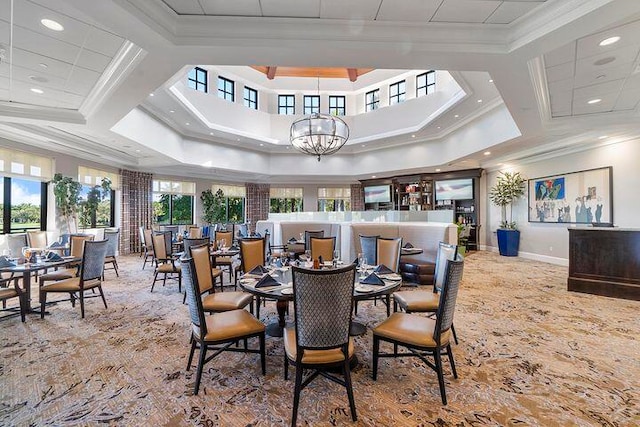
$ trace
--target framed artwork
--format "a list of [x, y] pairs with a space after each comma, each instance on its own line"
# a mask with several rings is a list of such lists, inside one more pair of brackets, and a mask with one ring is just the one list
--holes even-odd
[[603, 226], [613, 225], [612, 177], [612, 166], [595, 169], [537, 178], [528, 180], [528, 222], [555, 223], [597, 224]]

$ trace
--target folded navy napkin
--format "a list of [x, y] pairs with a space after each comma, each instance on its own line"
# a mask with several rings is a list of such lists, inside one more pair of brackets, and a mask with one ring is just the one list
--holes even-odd
[[383, 280], [378, 277], [375, 273], [371, 273], [370, 275], [360, 281], [359, 283], [363, 284], [372, 285], [380, 285], [378, 286], [384, 285], [384, 284]]
[[262, 275], [268, 273], [268, 270], [262, 266], [260, 265], [258, 266], [257, 266], [246, 274], [257, 275]]
[[0, 267], [11, 267], [16, 266], [16, 263], [11, 261], [6, 257], [4, 256], [0, 256]]
[[395, 272], [383, 264], [382, 264], [380, 265], [374, 269], [374, 273], [381, 274], [391, 274]]
[[266, 275], [263, 277], [256, 283], [255, 288], [271, 287], [276, 286], [280, 286], [280, 283], [274, 279], [271, 275]]
[[356, 257], [352, 263], [354, 265], [358, 265], [359, 263], [358, 257], [357, 259]]
[[63, 259], [61, 256], [54, 252], [49, 252], [47, 259], [49, 261], [62, 261]]
[[278, 268], [282, 268], [283, 266], [283, 264], [281, 260], [279, 258], [274, 265]]
[[230, 248], [230, 250], [239, 250], [239, 246], [238, 245], [234, 243]]
[[288, 241], [288, 243], [291, 243], [292, 244], [297, 242], [297, 239], [295, 237], [291, 237]]
[[406, 250], [407, 249], [413, 248], [413, 245], [409, 242], [408, 242], [403, 246]]

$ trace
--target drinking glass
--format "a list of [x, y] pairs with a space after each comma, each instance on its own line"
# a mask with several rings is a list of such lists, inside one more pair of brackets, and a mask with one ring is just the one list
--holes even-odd
[[337, 265], [337, 264], [340, 259], [340, 250], [337, 250], [337, 249], [333, 251], [333, 262], [334, 266]]
[[31, 254], [31, 251], [29, 247], [27, 246], [26, 246], [22, 248], [22, 254], [25, 259], [25, 262], [29, 262]]
[[300, 242], [304, 242], [304, 233], [299, 233], [299, 240]]
[[226, 239], [221, 239], [221, 248], [226, 248]]

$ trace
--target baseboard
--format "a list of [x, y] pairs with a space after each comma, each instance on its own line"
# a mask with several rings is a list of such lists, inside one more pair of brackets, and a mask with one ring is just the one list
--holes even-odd
[[[518, 257], [528, 259], [539, 261], [562, 266], [569, 266], [568, 259], [564, 258], [555, 257], [533, 253], [518, 251]], [[481, 245], [479, 249], [483, 250], [498, 253], [499, 249], [496, 247]]]

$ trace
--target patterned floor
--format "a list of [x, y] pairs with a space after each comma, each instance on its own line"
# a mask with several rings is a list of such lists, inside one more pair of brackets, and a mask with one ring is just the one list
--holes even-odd
[[[542, 426], [640, 426], [640, 303], [566, 292], [567, 268], [526, 260], [500, 257], [492, 253], [476, 252], [466, 258], [464, 280], [459, 294], [455, 323], [461, 343], [453, 348], [460, 379], [453, 379], [445, 361], [449, 405], [441, 405], [435, 373], [415, 359], [382, 359], [377, 382], [371, 380], [371, 332], [355, 340], [359, 364], [352, 375], [359, 422], [351, 423], [344, 389], [323, 379], [315, 380], [302, 394], [299, 425], [424, 426], [533, 425]], [[109, 308], [105, 310], [98, 298], [88, 301], [85, 319], [67, 302], [50, 307], [50, 314], [42, 321], [38, 315], [29, 315], [25, 324], [15, 317], [0, 322], [0, 425], [38, 425], [277, 426], [290, 424], [293, 382], [282, 380], [282, 344], [279, 338], [268, 338], [267, 376], [260, 375], [258, 355], [225, 354], [206, 365], [200, 395], [192, 396], [193, 371], [185, 371], [189, 331], [187, 308], [173, 283], [150, 292], [151, 270], [140, 271], [141, 261], [136, 257], [120, 257], [121, 279], [108, 272], [105, 288]], [[371, 327], [385, 318], [384, 307], [360, 303], [358, 318]], [[273, 303], [262, 311], [267, 321], [275, 318]]]

